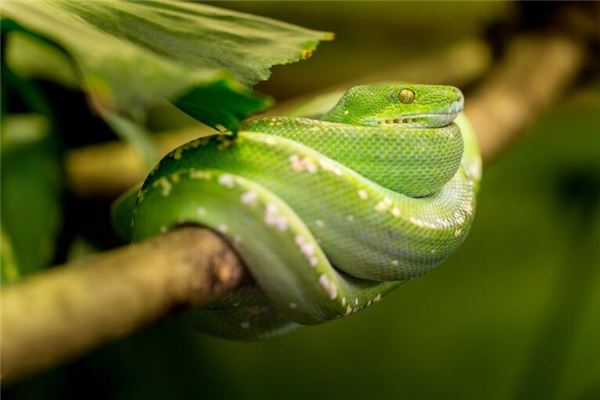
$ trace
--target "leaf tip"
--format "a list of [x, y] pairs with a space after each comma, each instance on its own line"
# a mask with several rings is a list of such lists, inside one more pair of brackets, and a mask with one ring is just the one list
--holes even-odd
[[303, 60], [307, 59], [311, 57], [314, 51], [305, 49], [303, 50], [302, 51], [302, 56], [301, 56]]

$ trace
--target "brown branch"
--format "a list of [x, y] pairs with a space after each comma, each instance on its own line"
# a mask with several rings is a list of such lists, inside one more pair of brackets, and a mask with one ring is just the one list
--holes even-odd
[[[148, 168], [139, 152], [133, 146], [121, 141], [115, 141], [79, 149], [69, 150], [66, 155], [65, 165], [67, 185], [71, 191], [80, 197], [94, 197], [115, 198], [142, 180], [148, 172]], [[198, 123], [198, 126], [172, 132], [168, 132], [155, 135], [153, 139], [159, 154], [166, 154], [171, 150], [187, 142], [212, 133], [211, 129]]]
[[[117, 336], [125, 335], [151, 321], [165, 316], [177, 306], [187, 307], [206, 304], [239, 285], [245, 273], [241, 264], [225, 242], [214, 234], [199, 228], [184, 228], [140, 244], [123, 248], [83, 260], [75, 265], [57, 267], [2, 291], [2, 373], [8, 378], [22, 376], [44, 367], [54, 365]], [[515, 41], [504, 60], [468, 101], [466, 112], [481, 143], [484, 161], [489, 161], [510, 143], [551, 102], [557, 100], [583, 66], [584, 50], [578, 42], [567, 37], [552, 36], [548, 37], [531, 37]], [[121, 164], [115, 168], [117, 175], [125, 175], [128, 167]], [[91, 153], [81, 153], [79, 165], [88, 162]], [[81, 185], [88, 179], [98, 179], [98, 174], [90, 173], [86, 179], [76, 180]], [[133, 167], [133, 179], [138, 181], [141, 172]], [[109, 188], [119, 187], [108, 181]]]
[[562, 97], [581, 69], [585, 54], [585, 47], [583, 43], [569, 37], [554, 35], [546, 36], [529, 36], [515, 40], [508, 49], [506, 57], [491, 74], [489, 78], [472, 94], [467, 99], [465, 112], [471, 124], [480, 144], [483, 160], [488, 163], [509, 146], [544, 109]]
[[85, 259], [71, 265], [57, 267], [38, 274], [14, 286], [2, 289], [1, 307], [2, 315], [1, 369], [3, 381], [14, 379], [72, 357], [113, 338], [123, 336], [175, 309], [206, 305], [240, 284], [245, 276], [245, 270], [226, 242], [209, 230], [193, 227], [186, 227], [132, 246], [125, 247]]

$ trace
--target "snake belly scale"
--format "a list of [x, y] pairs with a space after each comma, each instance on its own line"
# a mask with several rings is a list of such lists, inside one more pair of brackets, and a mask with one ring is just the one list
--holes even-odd
[[136, 200], [123, 224], [133, 240], [140, 240], [183, 224], [195, 223], [217, 230], [233, 245], [255, 281], [209, 306], [191, 312], [190, 316], [201, 330], [214, 335], [241, 340], [261, 339], [281, 333], [300, 324], [311, 325], [353, 314], [379, 301], [386, 293], [406, 281], [423, 274], [447, 258], [463, 241], [473, 220], [479, 158], [476, 145], [453, 121], [463, 108], [463, 95], [454, 87], [397, 83], [357, 86], [347, 91], [330, 111], [316, 118], [273, 117], [247, 121], [235, 137], [221, 134], [196, 140], [180, 147], [165, 156], [134, 195]]

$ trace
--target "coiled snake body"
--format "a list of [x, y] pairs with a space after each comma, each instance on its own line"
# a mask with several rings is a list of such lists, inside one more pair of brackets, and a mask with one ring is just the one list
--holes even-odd
[[246, 123], [235, 138], [219, 135], [190, 142], [167, 155], [144, 182], [130, 217], [132, 239], [139, 240], [185, 223], [198, 223], [212, 228], [226, 237], [243, 259], [255, 281], [212, 305], [193, 312], [193, 317], [203, 331], [221, 336], [239, 339], [260, 339], [282, 332], [298, 324], [316, 324], [357, 312], [379, 301], [382, 296], [405, 281], [420, 276], [441, 262], [463, 242], [473, 218], [476, 186], [479, 178], [479, 156], [473, 139], [452, 122], [463, 108], [463, 96], [458, 89], [446, 86], [402, 84], [379, 84], [354, 87], [344, 94], [333, 109], [317, 119], [282, 117], [258, 119]]

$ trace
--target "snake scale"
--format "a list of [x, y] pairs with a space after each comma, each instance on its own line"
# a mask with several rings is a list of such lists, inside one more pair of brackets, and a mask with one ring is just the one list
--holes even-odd
[[456, 87], [398, 83], [387, 83], [356, 86], [347, 91], [330, 111], [316, 118], [270, 117], [251, 120], [245, 123], [236, 136], [219, 134], [195, 140], [176, 149], [162, 159], [139, 189], [130, 194], [129, 207], [117, 205], [117, 224], [136, 241], [164, 232], [181, 224], [201, 224], [221, 233], [233, 246], [248, 268], [254, 281], [211, 305], [191, 312], [190, 316], [201, 330], [213, 335], [240, 340], [262, 339], [282, 333], [300, 324], [311, 325], [353, 314], [379, 301], [384, 295], [404, 282], [422, 275], [447, 258], [465, 239], [474, 216], [475, 199], [480, 173], [480, 161], [477, 146], [470, 132], [453, 122], [463, 108], [463, 95]]

